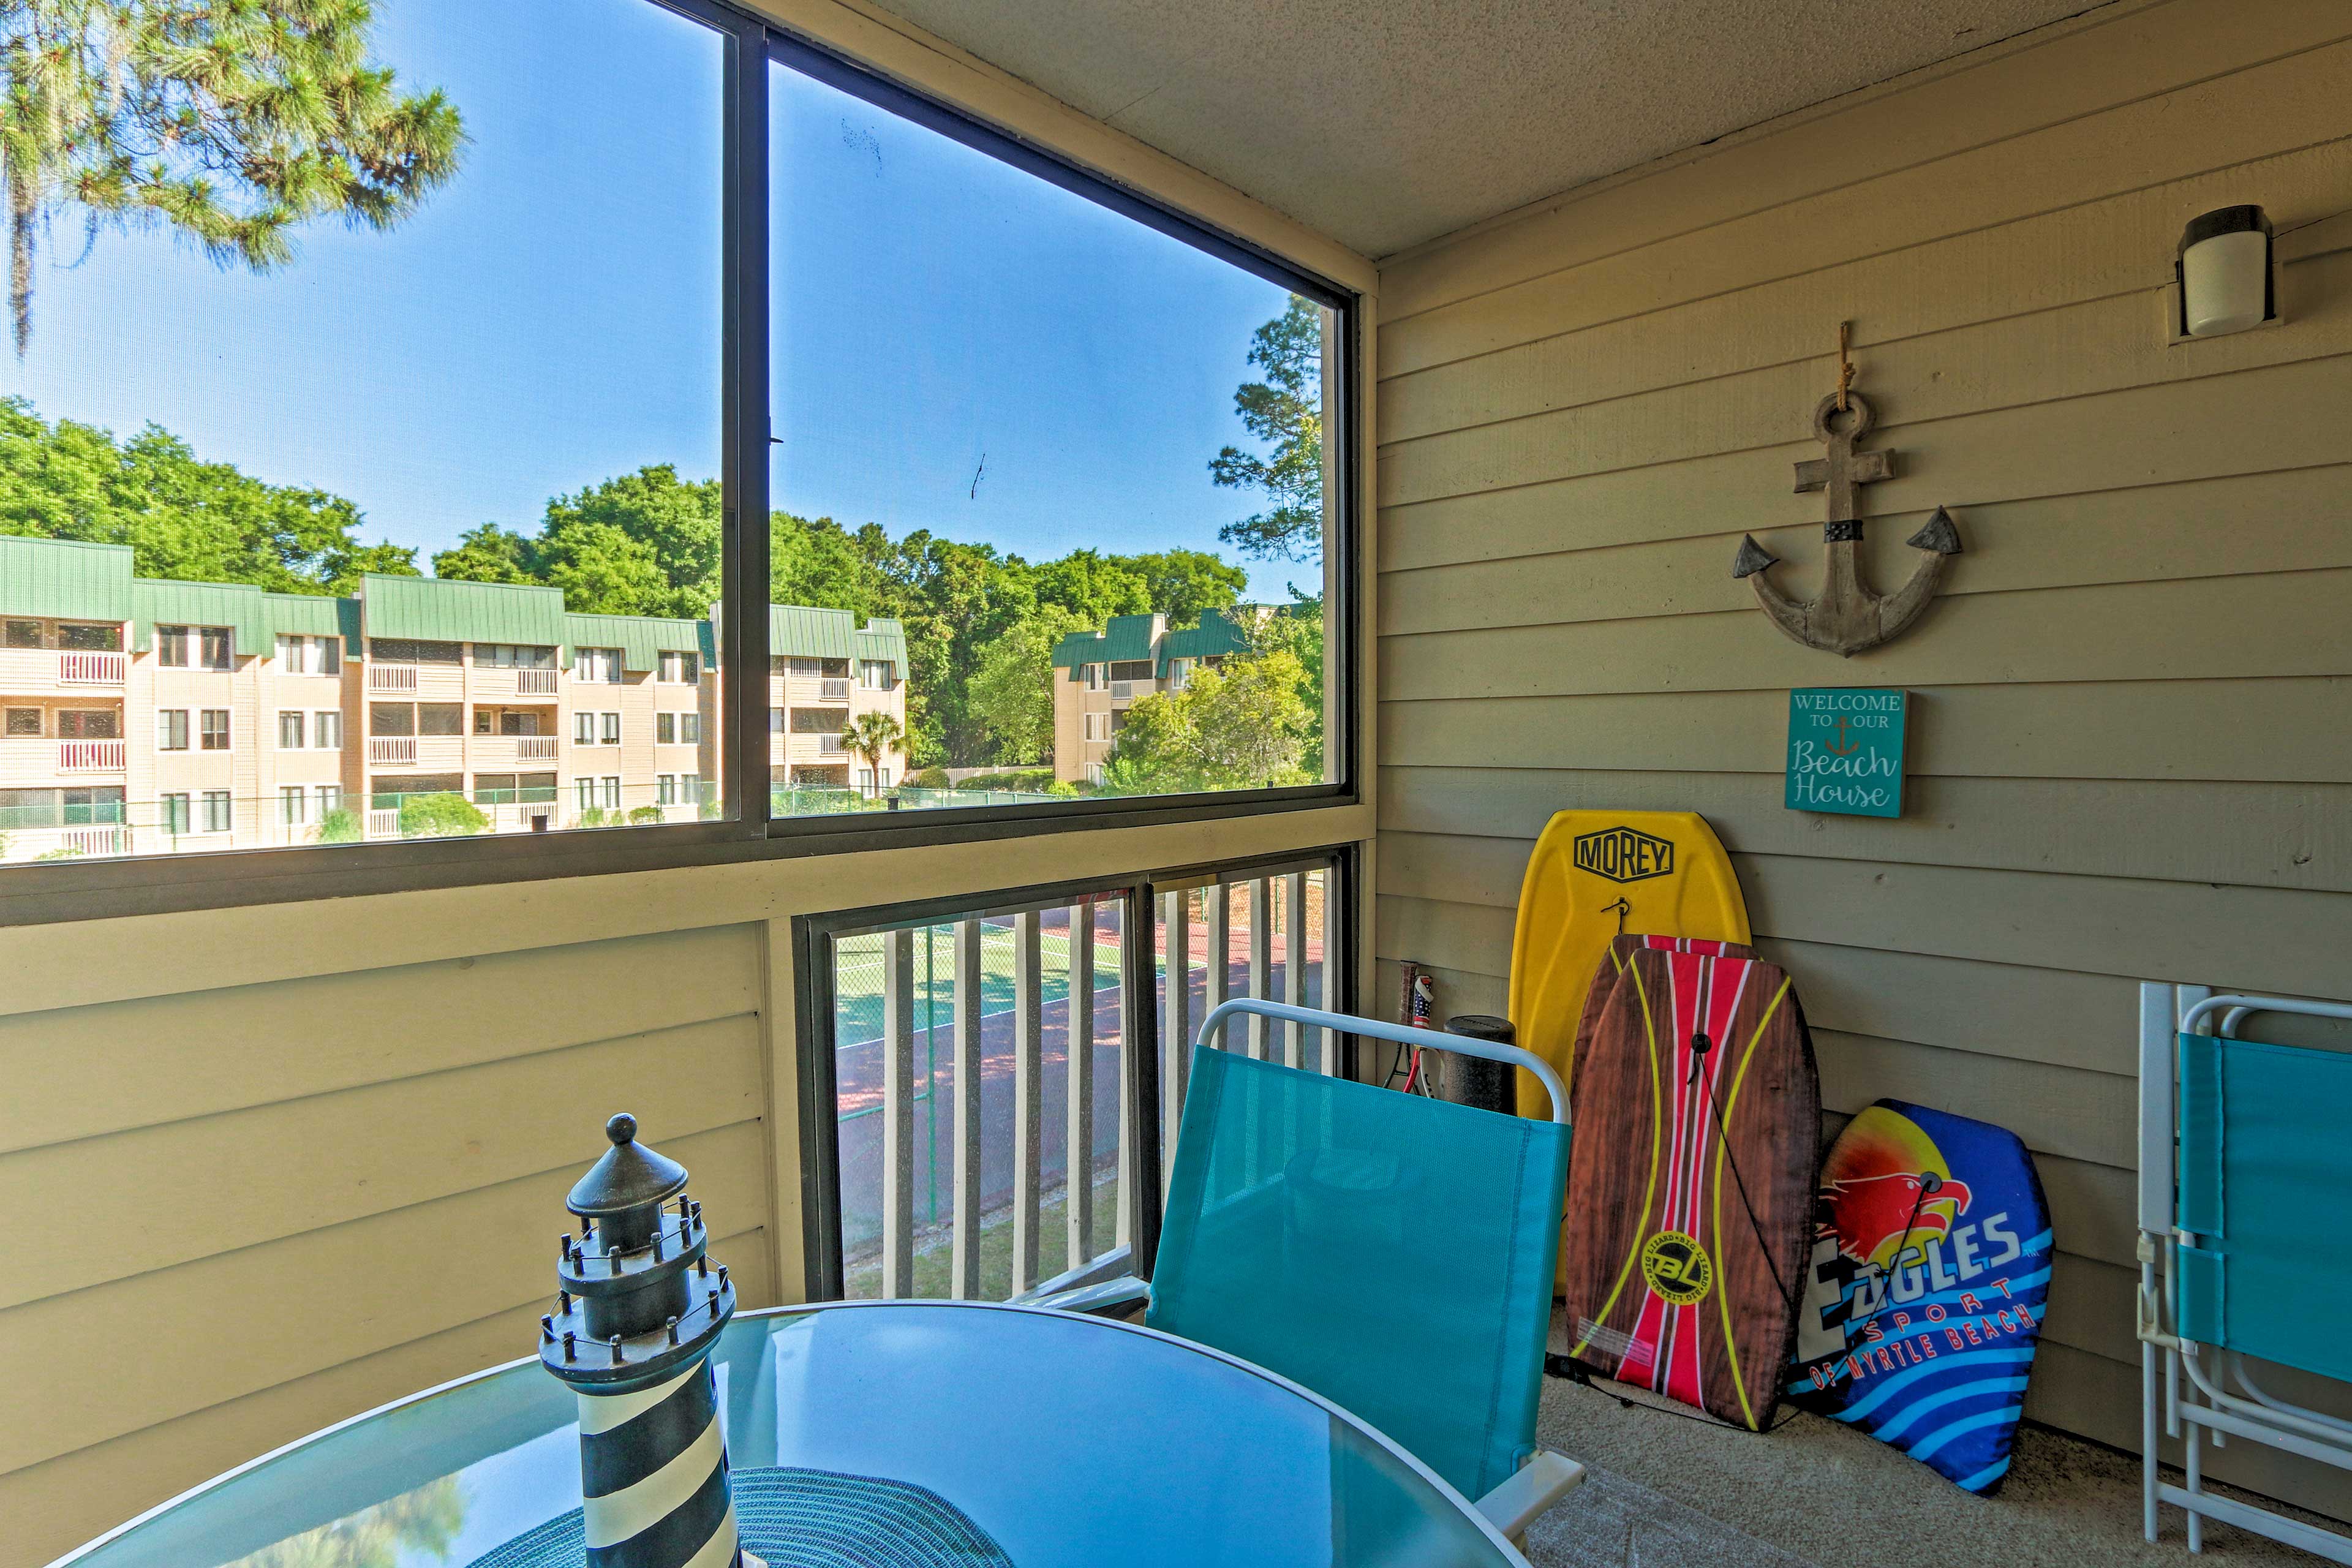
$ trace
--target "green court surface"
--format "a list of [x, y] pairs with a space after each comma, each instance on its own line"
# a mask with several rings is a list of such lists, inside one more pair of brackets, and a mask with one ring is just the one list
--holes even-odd
[[[835, 1042], [838, 1048], [881, 1038], [883, 1023], [881, 932], [841, 939], [835, 945]], [[939, 926], [915, 931], [913, 947], [914, 1027], [951, 1027], [953, 1014], [953, 927]], [[982, 1009], [983, 1016], [1010, 1012], [1013, 1006], [1014, 933], [1009, 924], [985, 923], [982, 928]], [[1069, 938], [1065, 931], [1050, 930], [1039, 933], [1043, 1002], [1047, 1005], [1066, 999], [1068, 993]], [[1094, 952], [1094, 983], [1097, 993], [1118, 990], [1121, 951], [1116, 942], [1097, 941]]]

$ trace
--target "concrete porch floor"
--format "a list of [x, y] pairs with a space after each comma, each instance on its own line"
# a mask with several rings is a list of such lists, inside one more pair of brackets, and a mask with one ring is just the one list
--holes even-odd
[[1605, 1393], [1547, 1378], [1538, 1427], [1542, 1441], [1597, 1468], [1591, 1479], [1529, 1533], [1528, 1557], [1542, 1568], [1879, 1568], [1915, 1563], [1942, 1568], [2014, 1568], [2022, 1563], [2091, 1568], [2144, 1564], [2184, 1568], [2199, 1563], [2311, 1565], [2319, 1559], [2231, 1527], [2208, 1525], [2202, 1558], [2188, 1554], [2179, 1510], [2165, 1510], [2164, 1538], [2152, 1546], [2140, 1539], [2139, 1468], [2133, 1458], [2044, 1427], [2021, 1431], [2013, 1469], [1997, 1497], [1976, 1499], [1886, 1446], [1823, 1418], [1800, 1414], [1773, 1434], [1758, 1436], [1639, 1408], [1627, 1410]]

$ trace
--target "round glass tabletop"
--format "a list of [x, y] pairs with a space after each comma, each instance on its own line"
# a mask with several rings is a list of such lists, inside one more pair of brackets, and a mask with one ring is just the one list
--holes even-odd
[[[771, 1504], [819, 1494], [896, 1508], [916, 1499], [995, 1550], [960, 1561], [1004, 1561], [1022, 1568], [1076, 1565], [1525, 1564], [1459, 1494], [1369, 1428], [1293, 1384], [1223, 1354], [1138, 1327], [1034, 1309], [945, 1302], [887, 1302], [785, 1309], [738, 1316], [712, 1355], [740, 1503]], [[263, 1458], [166, 1504], [63, 1560], [81, 1568], [268, 1568], [317, 1561], [412, 1568], [580, 1560], [562, 1522], [581, 1505], [574, 1396], [531, 1357], [385, 1406]]]

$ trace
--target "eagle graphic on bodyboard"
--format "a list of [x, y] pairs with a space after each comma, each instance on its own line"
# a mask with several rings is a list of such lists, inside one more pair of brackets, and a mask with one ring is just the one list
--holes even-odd
[[1593, 984], [1607, 993], [1588, 1044], [1574, 1061], [1576, 1121], [1562, 1242], [1561, 1287], [1568, 1354], [1604, 1375], [1660, 1392], [1735, 1425], [1760, 1430], [1778, 1404], [1795, 1340], [1795, 1305], [1812, 1244], [1820, 1107], [1819, 1077], [1801, 1007], [1786, 972], [1756, 958], [1688, 949], [1715, 943], [1627, 944], [1600, 960]]

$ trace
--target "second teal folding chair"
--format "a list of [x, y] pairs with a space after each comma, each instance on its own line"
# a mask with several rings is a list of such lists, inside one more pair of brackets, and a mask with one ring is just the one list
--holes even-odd
[[[1041, 1304], [1098, 1312], [1148, 1300], [1146, 1324], [1248, 1360], [1314, 1391], [1375, 1426], [1478, 1504], [1492, 1524], [1515, 1540], [1582, 1477], [1581, 1466], [1538, 1445], [1534, 1436], [1570, 1145], [1567, 1102], [1556, 1073], [1532, 1054], [1506, 1046], [1282, 1004], [1238, 999], [1211, 1012], [1195, 1047], [1152, 1281], [1119, 1280], [1062, 1293]], [[1243, 1013], [1507, 1062], [1534, 1073], [1553, 1098], [1554, 1119], [1547, 1123], [1374, 1088], [1210, 1047], [1224, 1020]]]

